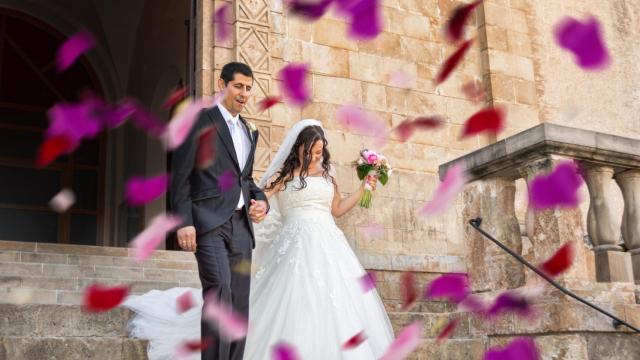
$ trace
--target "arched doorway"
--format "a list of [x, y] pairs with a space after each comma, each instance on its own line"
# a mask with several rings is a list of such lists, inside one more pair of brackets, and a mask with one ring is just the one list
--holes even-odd
[[[82, 91], [90, 90], [99, 95], [104, 93], [88, 61], [83, 57], [70, 69], [60, 75], [55, 68], [55, 55], [58, 48], [65, 40], [65, 36], [38, 19], [9, 9], [0, 8], [0, 240], [85, 244], [95, 245], [101, 241], [103, 222], [104, 174], [106, 134], [90, 141], [85, 141], [73, 154], [60, 158], [46, 169], [37, 169], [34, 165], [35, 155], [48, 123], [46, 111], [59, 101], [75, 102]], [[64, 214], [58, 214], [49, 208], [48, 202], [59, 190], [70, 187], [76, 194], [76, 204]]]

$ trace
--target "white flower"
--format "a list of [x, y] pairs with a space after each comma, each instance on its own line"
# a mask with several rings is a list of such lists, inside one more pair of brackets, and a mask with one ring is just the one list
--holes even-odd
[[248, 125], [249, 127], [252, 132], [257, 131], [257, 127], [256, 126], [253, 122], [249, 121], [248, 120]]

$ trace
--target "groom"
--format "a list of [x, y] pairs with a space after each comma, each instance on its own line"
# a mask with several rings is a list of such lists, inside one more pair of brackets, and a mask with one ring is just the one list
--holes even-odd
[[[253, 73], [248, 65], [232, 61], [224, 66], [217, 84], [225, 94], [219, 105], [202, 111], [187, 140], [173, 153], [172, 168], [171, 198], [173, 211], [184, 219], [183, 227], [179, 228], [177, 234], [178, 243], [182, 249], [195, 252], [204, 295], [216, 296], [219, 301], [232, 305], [233, 309], [248, 318], [250, 281], [249, 275], [236, 270], [250, 264], [254, 238], [252, 221], [259, 222], [266, 216], [268, 205], [266, 194], [253, 182], [252, 170], [258, 135], [258, 131], [239, 115], [248, 101], [253, 84]], [[203, 341], [208, 338], [213, 340], [212, 345], [202, 352], [202, 360], [243, 359], [245, 339], [229, 343], [220, 338], [218, 331], [202, 318], [201, 333]], [[214, 135], [212, 140], [215, 153], [213, 164], [200, 170], [195, 164], [198, 150], [198, 134], [213, 125]], [[225, 189], [219, 188], [224, 180]]]

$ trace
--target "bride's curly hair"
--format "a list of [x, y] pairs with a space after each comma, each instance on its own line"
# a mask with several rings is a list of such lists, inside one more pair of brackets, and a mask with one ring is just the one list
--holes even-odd
[[[329, 179], [335, 185], [335, 179], [330, 174], [330, 154], [327, 148], [328, 143], [325, 137], [322, 127], [316, 125], [312, 125], [304, 128], [298, 136], [289, 154], [282, 167], [277, 173], [276, 179], [263, 190], [268, 191], [273, 189], [281, 183], [286, 188], [288, 182], [294, 180], [294, 170], [299, 167], [301, 168], [300, 176], [300, 190], [307, 186], [305, 179], [308, 175], [311, 158], [311, 149], [315, 143], [319, 140], [323, 142], [323, 156], [321, 165], [323, 169], [322, 177]], [[298, 156], [298, 150], [303, 145], [303, 161], [301, 165]]]

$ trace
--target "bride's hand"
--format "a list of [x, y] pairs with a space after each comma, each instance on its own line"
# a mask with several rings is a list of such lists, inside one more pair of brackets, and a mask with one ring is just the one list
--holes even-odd
[[365, 184], [367, 184], [371, 187], [371, 191], [375, 191], [378, 183], [378, 176], [376, 175], [367, 175], [363, 181], [362, 185], [364, 188]]

